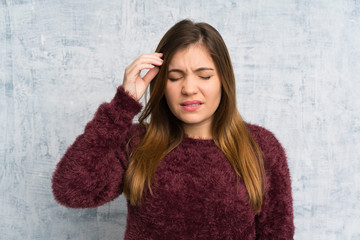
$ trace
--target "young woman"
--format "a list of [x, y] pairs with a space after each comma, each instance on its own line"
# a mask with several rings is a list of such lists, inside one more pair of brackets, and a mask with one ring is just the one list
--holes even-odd
[[[58, 164], [53, 177], [53, 194], [59, 203], [71, 208], [90, 208], [99, 206], [113, 200], [123, 192], [128, 201], [128, 214], [125, 239], [293, 239], [294, 230], [290, 175], [284, 150], [272, 133], [261, 127], [244, 122], [237, 110], [234, 73], [226, 45], [218, 32], [208, 24], [183, 20], [174, 25], [163, 37], [154, 53], [142, 55], [126, 68], [123, 85], [119, 87], [111, 102], [100, 105], [93, 119], [86, 125], [85, 130], [68, 149]], [[133, 118], [142, 108], [139, 101], [150, 84], [150, 97], [139, 119], [140, 124], [133, 124]], [[140, 74], [145, 69], [149, 70], [143, 78]]]

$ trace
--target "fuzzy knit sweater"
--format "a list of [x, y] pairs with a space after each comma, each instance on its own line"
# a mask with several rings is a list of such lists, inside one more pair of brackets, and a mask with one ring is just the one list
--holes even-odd
[[[266, 176], [266, 190], [262, 207], [259, 212], [253, 212], [246, 189], [242, 181], [238, 184], [233, 170], [227, 159], [212, 140], [184, 138], [180, 145], [173, 150], [161, 161], [154, 175], [153, 195], [145, 191], [142, 204], [138, 207], [128, 204], [128, 212], [125, 239], [207, 239], [239, 239], [243, 240], [258, 239], [271, 240], [293, 239], [294, 230], [290, 175], [284, 150], [272, 133], [259, 126], [247, 124], [253, 137], [263, 151]], [[127, 164], [127, 146], [131, 151], [141, 139], [136, 139], [126, 146], [130, 137], [139, 135], [144, 129], [138, 124], [133, 124], [133, 118], [142, 108], [139, 102], [130, 97], [120, 85], [112, 102], [101, 104], [94, 117], [86, 126], [83, 134], [79, 135], [59, 162], [53, 175], [52, 183], [54, 197], [62, 205], [73, 208], [93, 208], [109, 202], [118, 197], [122, 192], [124, 174]]]

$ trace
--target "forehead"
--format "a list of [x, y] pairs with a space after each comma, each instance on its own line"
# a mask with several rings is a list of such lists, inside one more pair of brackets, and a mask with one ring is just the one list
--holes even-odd
[[205, 46], [200, 44], [193, 44], [188, 47], [187, 48], [178, 50], [174, 55], [170, 61], [169, 65], [169, 69], [173, 68], [186, 69], [196, 69], [202, 67], [216, 68], [215, 67], [215, 65], [213, 61], [209, 52]]

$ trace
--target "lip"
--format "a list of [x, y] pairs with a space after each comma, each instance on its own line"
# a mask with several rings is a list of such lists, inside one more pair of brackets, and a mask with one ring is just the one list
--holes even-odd
[[202, 105], [203, 103], [201, 101], [197, 100], [192, 100], [190, 101], [186, 101], [180, 104], [184, 110], [188, 111], [192, 112], [190, 111], [195, 111], [199, 109]]

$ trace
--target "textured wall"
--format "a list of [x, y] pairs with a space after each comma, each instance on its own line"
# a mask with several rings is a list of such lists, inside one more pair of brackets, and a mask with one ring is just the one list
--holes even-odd
[[97, 209], [83, 210], [67, 209], [55, 203], [52, 197], [50, 179], [55, 166], [64, 152], [92, 117], [99, 104], [112, 98], [116, 88], [122, 81], [124, 67], [139, 55], [153, 51], [161, 37], [169, 27], [182, 18], [208, 22], [219, 30], [228, 46], [235, 69], [239, 108], [246, 120], [262, 125], [275, 132], [287, 151], [293, 186], [296, 233], [295, 239], [348, 240], [360, 239], [360, 101], [358, 97], [360, 68], [360, 2], [356, 0], [266, 0], [216, 1], [204, 0], [135, 1], [95, 0], [0, 0], [0, 234], [0, 239], [122, 239], [126, 220], [126, 205], [123, 197]]

